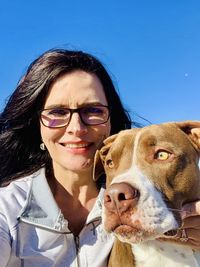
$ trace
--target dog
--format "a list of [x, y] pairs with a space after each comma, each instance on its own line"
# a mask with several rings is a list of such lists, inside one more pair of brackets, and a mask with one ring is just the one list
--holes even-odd
[[[172, 122], [156, 125], [152, 125], [141, 128], [135, 128], [128, 130], [124, 130], [106, 139], [101, 149], [96, 152], [94, 166], [94, 178], [96, 181], [103, 172], [106, 174], [106, 189], [104, 197], [103, 213], [102, 219], [105, 230], [109, 233], [114, 233], [116, 239], [110, 257], [108, 266], [111, 267], [185, 267], [193, 267], [200, 266], [200, 253], [194, 251], [188, 246], [186, 241], [182, 245], [174, 241], [170, 236], [180, 228], [182, 224], [180, 213], [182, 206], [186, 203], [198, 200], [200, 199], [200, 172], [198, 164], [200, 155], [200, 121], [186, 121], [182, 122]], [[183, 236], [182, 239], [187, 241], [187, 236]]]

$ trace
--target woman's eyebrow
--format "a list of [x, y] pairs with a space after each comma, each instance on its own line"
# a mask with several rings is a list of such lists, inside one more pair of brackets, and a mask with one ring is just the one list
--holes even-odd
[[59, 108], [69, 108], [65, 105], [61, 104], [51, 104], [53, 105], [49, 105], [45, 107], [44, 108], [44, 109], [48, 109]]
[[79, 107], [84, 106], [82, 107], [87, 106], [85, 107], [90, 106], [94, 106], [101, 105], [106, 105], [101, 103], [101, 102], [94, 101], [96, 102], [92, 102], [82, 103], [84, 104], [80, 105], [81, 106]]
[[[106, 105], [101, 103], [101, 102], [94, 101], [96, 102], [89, 102], [78, 105], [77, 106], [77, 107], [81, 107], [94, 106], [101, 105]], [[69, 108], [70, 110], [70, 107], [66, 105], [60, 104], [51, 104], [53, 105], [49, 105], [44, 108], [45, 109], [61, 108]]]

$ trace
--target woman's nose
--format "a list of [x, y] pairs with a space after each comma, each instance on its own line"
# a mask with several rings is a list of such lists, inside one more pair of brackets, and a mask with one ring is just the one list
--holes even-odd
[[72, 133], [78, 136], [85, 134], [87, 131], [87, 127], [82, 121], [79, 114], [77, 113], [73, 113], [71, 117], [71, 119], [69, 123], [66, 128], [66, 130], [68, 133]]

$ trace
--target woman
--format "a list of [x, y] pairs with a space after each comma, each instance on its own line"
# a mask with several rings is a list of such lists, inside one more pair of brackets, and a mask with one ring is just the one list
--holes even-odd
[[102, 144], [103, 140], [110, 135], [131, 127], [131, 122], [128, 114], [123, 107], [109, 75], [101, 63], [91, 55], [82, 52], [62, 50], [51, 50], [42, 55], [32, 63], [12, 95], [0, 117], [1, 128], [0, 143], [0, 179], [1, 183], [0, 196], [0, 266], [16, 267], [21, 266], [87, 266], [98, 267], [107, 266], [107, 259], [114, 240], [103, 231], [101, 223], [101, 210], [104, 178], [100, 178], [97, 185], [92, 178], [93, 159], [95, 152]]
[[99, 189], [103, 180], [97, 185], [92, 178], [92, 170], [95, 151], [99, 148], [106, 137], [123, 129], [130, 128], [131, 124], [128, 114], [124, 109], [108, 74], [100, 62], [92, 56], [82, 52], [59, 50], [53, 50], [45, 53], [31, 64], [1, 115], [1, 138], [0, 142], [1, 150], [0, 161], [1, 185], [11, 184], [1, 189], [0, 198], [0, 231], [1, 266], [67, 266], [76, 266], [79, 261], [80, 266], [106, 266], [107, 257], [112, 246], [112, 239], [103, 232], [100, 219], [101, 213], [101, 199], [103, 191]]

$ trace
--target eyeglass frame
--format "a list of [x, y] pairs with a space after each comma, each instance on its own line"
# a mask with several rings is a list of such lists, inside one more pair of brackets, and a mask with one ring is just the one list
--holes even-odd
[[[65, 110], [69, 110], [70, 114], [69, 121], [65, 125], [53, 127], [45, 125], [42, 119], [42, 112], [46, 110], [48, 110], [55, 109], [53, 108], [49, 108], [43, 109], [38, 112], [39, 113], [39, 117], [41, 122], [45, 127], [55, 129], [62, 128], [68, 126], [71, 120], [72, 116], [74, 113], [78, 113], [78, 114], [80, 118], [82, 123], [87, 126], [95, 126], [100, 125], [105, 123], [109, 120], [111, 111], [111, 106], [104, 105], [98, 104], [100, 105], [91, 105], [84, 106], [74, 109], [67, 108], [63, 107], [55, 107], [56, 110], [56, 108]], [[100, 123], [94, 124], [89, 124], [85, 122], [84, 121], [80, 112], [82, 109], [89, 107], [103, 107], [107, 108], [108, 112], [108, 115], [106, 120]]]

